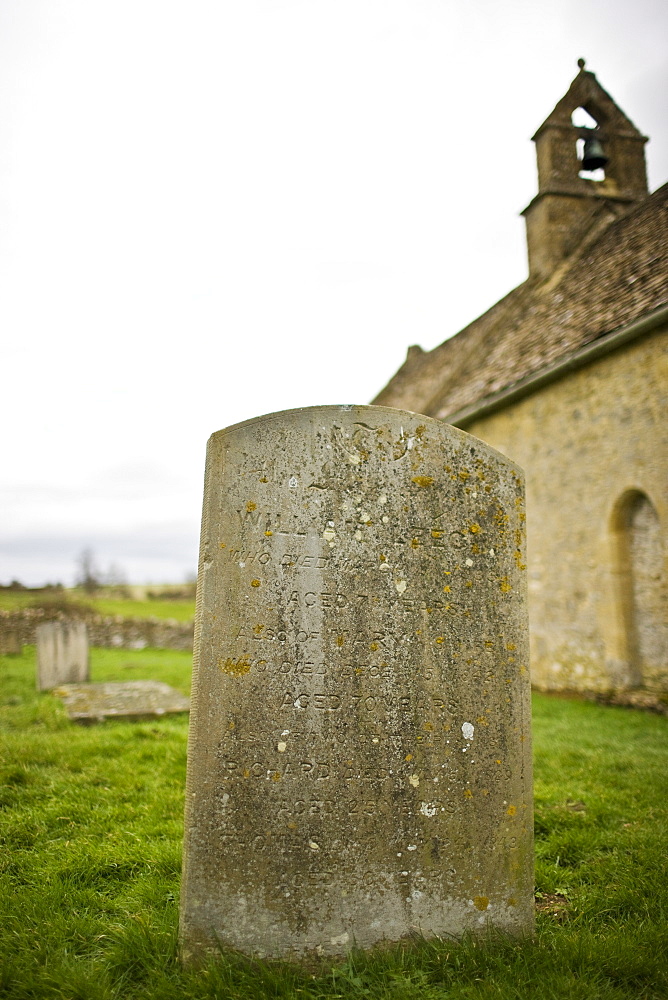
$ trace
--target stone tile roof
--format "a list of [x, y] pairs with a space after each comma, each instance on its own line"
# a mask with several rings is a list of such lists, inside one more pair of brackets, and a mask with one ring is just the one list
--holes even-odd
[[467, 327], [428, 353], [411, 346], [404, 364], [372, 402], [381, 405], [394, 406], [444, 418], [465, 407], [482, 403], [486, 398], [570, 356], [585, 346], [668, 304], [668, 183], [620, 218], [610, 222], [609, 205], [601, 204], [598, 221], [580, 246], [548, 279], [531, 277]]

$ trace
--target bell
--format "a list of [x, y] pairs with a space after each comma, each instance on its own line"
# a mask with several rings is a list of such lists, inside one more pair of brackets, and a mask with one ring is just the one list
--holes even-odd
[[604, 167], [608, 162], [608, 158], [604, 153], [602, 146], [599, 140], [595, 137], [585, 138], [584, 145], [582, 163], [582, 170], [591, 171]]

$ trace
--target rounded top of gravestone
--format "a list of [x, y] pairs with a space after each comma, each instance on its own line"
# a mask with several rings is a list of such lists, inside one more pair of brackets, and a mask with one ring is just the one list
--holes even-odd
[[211, 438], [253, 427], [253, 425], [270, 425], [275, 422], [290, 424], [301, 421], [323, 421], [348, 420], [354, 423], [368, 418], [381, 420], [384, 414], [388, 421], [402, 420], [417, 421], [419, 426], [433, 427], [435, 432], [442, 433], [445, 426], [452, 436], [461, 439], [462, 443], [468, 441], [492, 456], [496, 456], [502, 463], [523, 475], [523, 471], [505, 455], [464, 431], [439, 419], [412, 411], [392, 407], [362, 404], [322, 404], [316, 406], [296, 408], [259, 415], [221, 429], [212, 433]]

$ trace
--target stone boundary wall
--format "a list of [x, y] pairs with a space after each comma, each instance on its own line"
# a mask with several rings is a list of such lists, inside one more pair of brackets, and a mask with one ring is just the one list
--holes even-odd
[[155, 618], [143, 619], [81, 614], [69, 615], [61, 611], [51, 612], [44, 609], [22, 609], [15, 611], [0, 611], [0, 650], [13, 648], [17, 644], [35, 644], [37, 626], [50, 621], [84, 621], [87, 626], [90, 646], [131, 649], [150, 647], [189, 651], [193, 650], [193, 623]]

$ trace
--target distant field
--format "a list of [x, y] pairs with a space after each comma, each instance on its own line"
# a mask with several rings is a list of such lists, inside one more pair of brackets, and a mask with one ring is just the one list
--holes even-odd
[[[666, 1000], [668, 985], [668, 718], [637, 711], [534, 695], [534, 729], [537, 931], [534, 940], [416, 940], [310, 969], [247, 960], [228, 952], [200, 971], [183, 971], [177, 957], [177, 934], [187, 730], [186, 715], [145, 722], [112, 722], [84, 728], [69, 723], [60, 702], [49, 693], [35, 693], [35, 647], [25, 647], [22, 655], [0, 658], [0, 995], [8, 1000], [405, 1000]], [[192, 655], [156, 648], [137, 651], [92, 648], [92, 680], [157, 679], [189, 692]]]
[[88, 607], [102, 615], [116, 615], [129, 618], [148, 618], [152, 617], [188, 621], [194, 618], [195, 600], [136, 600], [102, 596], [93, 598], [78, 589], [71, 589], [60, 592], [46, 592], [42, 594], [28, 591], [0, 591], [0, 609], [7, 610], [36, 607], [62, 606], [64, 610], [73, 605]]

